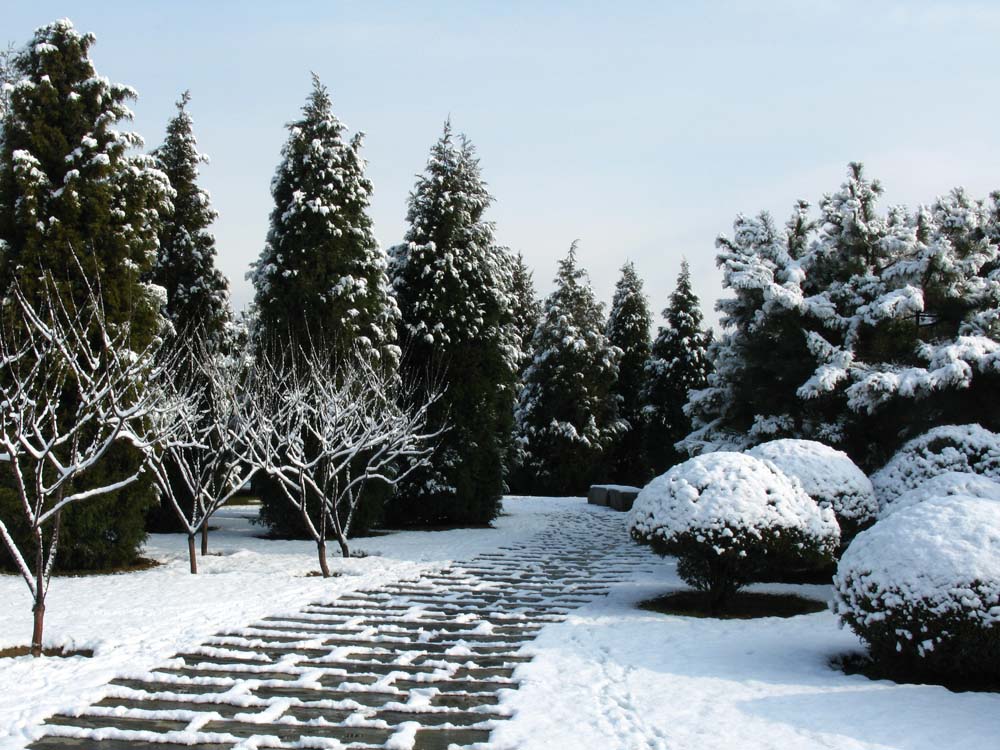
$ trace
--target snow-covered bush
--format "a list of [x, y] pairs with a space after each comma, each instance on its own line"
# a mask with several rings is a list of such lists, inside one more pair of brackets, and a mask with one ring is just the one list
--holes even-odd
[[875, 522], [879, 508], [871, 481], [845, 453], [816, 441], [797, 439], [780, 439], [761, 444], [750, 450], [749, 454], [757, 458], [769, 460], [788, 476], [798, 479], [806, 493], [821, 507], [832, 509], [840, 526], [842, 544], [846, 545], [860, 530]]
[[880, 507], [884, 507], [904, 492], [916, 488], [928, 479], [950, 471], [976, 474], [1000, 481], [1000, 436], [976, 424], [948, 425], [935, 428], [909, 441], [879, 470], [873, 474], [871, 478]]
[[1000, 501], [1000, 483], [989, 478], [970, 473], [950, 471], [943, 474], [930, 478], [916, 487], [888, 500], [882, 507], [879, 513], [879, 518], [884, 518], [892, 513], [932, 499], [953, 496], [965, 496]]
[[689, 585], [708, 593], [712, 609], [724, 608], [726, 599], [751, 580], [757, 570], [786, 562], [793, 564], [819, 564], [830, 561], [839, 543], [839, 529], [832, 510], [817, 506], [799, 485], [771, 463], [741, 453], [719, 452], [698, 456], [676, 466], [647, 485], [638, 496], [627, 522], [633, 538], [650, 544], [658, 553], [678, 556], [678, 572]]
[[910, 674], [970, 678], [1000, 675], [1000, 505], [993, 500], [962, 496], [933, 498], [895, 512], [859, 534], [844, 553], [835, 578], [834, 612], [869, 644], [872, 657], [888, 667], [906, 670]]

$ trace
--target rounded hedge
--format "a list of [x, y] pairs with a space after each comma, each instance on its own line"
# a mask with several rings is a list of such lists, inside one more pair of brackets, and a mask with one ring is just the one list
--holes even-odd
[[687, 583], [709, 594], [714, 607], [723, 608], [726, 600], [764, 568], [779, 565], [821, 565], [830, 561], [839, 543], [839, 529], [832, 510], [820, 508], [795, 480], [790, 479], [773, 464], [744, 454], [727, 452], [700, 455], [676, 466], [647, 485], [640, 493], [629, 515], [628, 526], [633, 538], [651, 545], [656, 552], [678, 556], [678, 572]]
[[780, 439], [761, 444], [748, 451], [749, 455], [770, 461], [788, 476], [798, 479], [806, 493], [821, 507], [832, 509], [841, 528], [841, 538], [844, 545], [860, 531], [875, 522], [879, 508], [872, 483], [862, 470], [843, 452], [816, 441], [796, 439]]
[[834, 613], [869, 645], [872, 657], [885, 667], [916, 677], [959, 679], [995, 678], [1000, 672], [1000, 504], [993, 500], [963, 496], [932, 498], [897, 511], [858, 535], [842, 556], [834, 582]]
[[1000, 483], [989, 478], [969, 473], [951, 471], [929, 479], [923, 482], [915, 488], [887, 500], [880, 510], [879, 518], [884, 518], [897, 511], [926, 501], [930, 499], [954, 496], [965, 496], [1000, 501]]
[[916, 488], [929, 479], [950, 471], [980, 475], [1000, 481], [1000, 436], [976, 424], [948, 425], [935, 428], [905, 443], [895, 455], [880, 469], [870, 477], [881, 509], [902, 493]]

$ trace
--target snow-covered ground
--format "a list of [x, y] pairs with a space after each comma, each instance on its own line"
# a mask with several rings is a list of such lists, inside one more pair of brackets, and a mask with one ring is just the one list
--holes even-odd
[[[559, 623], [547, 626], [530, 649], [537, 659], [517, 670], [523, 685], [504, 699], [516, 715], [496, 728], [490, 744], [498, 748], [668, 748], [672, 750], [755, 750], [761, 748], [930, 748], [934, 750], [995, 747], [1000, 731], [1000, 694], [952, 693], [939, 687], [895, 685], [842, 674], [827, 667], [829, 657], [858, 647], [858, 641], [826, 612], [787, 619], [727, 621], [666, 616], [636, 609], [636, 603], [681, 585], [671, 560], [660, 561]], [[55, 711], [81, 706], [101, 697], [104, 684], [118, 673], [148, 669], [221, 629], [245, 626], [261, 616], [294, 611], [308, 602], [333, 599], [344, 591], [410, 576], [528, 537], [545, 522], [565, 513], [615, 513], [578, 499], [508, 499], [496, 529], [403, 533], [355, 541], [370, 557], [345, 561], [331, 557], [334, 569], [344, 575], [328, 580], [304, 575], [316, 568], [312, 544], [255, 539], [261, 528], [248, 525], [253, 508], [224, 508], [211, 544], [220, 555], [205, 560], [200, 576], [189, 576], [182, 536], [152, 536], [146, 554], [166, 562], [162, 567], [127, 575], [54, 580], [47, 627], [48, 643], [95, 648], [93, 659], [0, 659], [0, 749], [24, 748], [30, 728]], [[0, 647], [25, 643], [30, 632], [30, 604], [25, 585], [18, 578], [0, 576]], [[772, 586], [766, 588], [828, 598], [829, 587]]]

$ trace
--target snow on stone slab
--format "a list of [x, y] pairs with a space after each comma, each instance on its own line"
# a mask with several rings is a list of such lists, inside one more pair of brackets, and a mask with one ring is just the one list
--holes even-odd
[[873, 620], [882, 617], [881, 611], [870, 611], [867, 599], [880, 599], [880, 609], [904, 609], [909, 602], [918, 602], [942, 615], [960, 612], [989, 626], [1000, 626], [1000, 504], [994, 500], [959, 495], [928, 499], [892, 513], [856, 537], [842, 556], [835, 579], [834, 609], [837, 613], [860, 612]]
[[935, 428], [909, 441], [880, 469], [870, 477], [881, 508], [892, 501], [895, 497], [918, 486], [929, 478], [951, 471], [982, 475], [1000, 481], [1000, 436], [976, 424], [948, 425]]
[[664, 541], [691, 530], [702, 529], [724, 536], [727, 529], [745, 530], [753, 534], [767, 528], [801, 529], [813, 538], [839, 540], [839, 528], [831, 509], [818, 507], [806, 494], [798, 482], [789, 478], [773, 464], [745, 454], [730, 452], [717, 452], [694, 457], [652, 480], [640, 493], [628, 517], [628, 527], [635, 534], [645, 539], [658, 538]]
[[879, 517], [883, 518], [901, 509], [910, 507], [930, 499], [954, 496], [965, 496], [1000, 501], [1000, 483], [984, 476], [962, 472], [949, 471], [926, 480], [914, 488], [894, 497], [890, 497], [880, 510]]
[[837, 518], [859, 524], [873, 520], [879, 510], [871, 481], [845, 453], [817, 441], [794, 439], [778, 439], [761, 444], [748, 451], [749, 455], [770, 461], [788, 476], [798, 479], [806, 493], [822, 507], [832, 508]]

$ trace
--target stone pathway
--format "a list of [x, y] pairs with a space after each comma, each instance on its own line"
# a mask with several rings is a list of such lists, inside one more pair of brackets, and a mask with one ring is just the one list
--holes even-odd
[[587, 509], [562, 516], [525, 543], [508, 546], [422, 577], [343, 595], [335, 603], [310, 605], [294, 616], [267, 618], [239, 631], [223, 632], [138, 679], [114, 679], [103, 700], [72, 715], [51, 716], [32, 749], [91, 748], [98, 750], [135, 750], [152, 745], [157, 750], [241, 750], [248, 748], [297, 747], [403, 748], [434, 750], [488, 743], [492, 727], [509, 716], [500, 702], [505, 691], [518, 689], [517, 667], [532, 658], [520, 650], [547, 624], [561, 621], [569, 611], [605, 593], [633, 569], [650, 561], [649, 552], [628, 541], [623, 514], [601, 509]]

